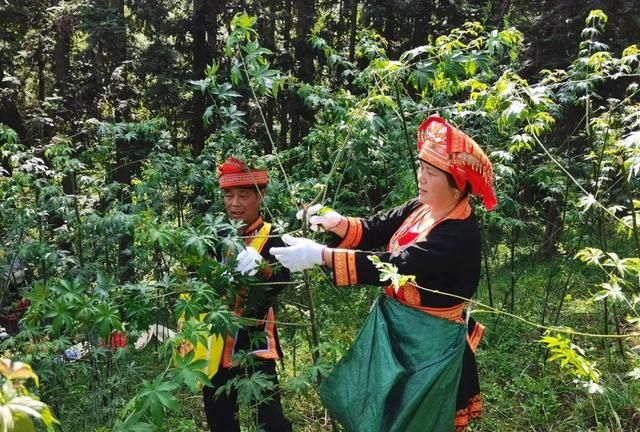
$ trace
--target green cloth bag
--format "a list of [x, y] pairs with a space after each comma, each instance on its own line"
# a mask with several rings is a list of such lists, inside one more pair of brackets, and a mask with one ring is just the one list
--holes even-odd
[[329, 413], [350, 432], [450, 432], [454, 430], [457, 391], [459, 383], [466, 340], [466, 329], [464, 325], [432, 316], [404, 305], [382, 294], [375, 302], [366, 322], [349, 351], [341, 359], [320, 387], [320, 396]]

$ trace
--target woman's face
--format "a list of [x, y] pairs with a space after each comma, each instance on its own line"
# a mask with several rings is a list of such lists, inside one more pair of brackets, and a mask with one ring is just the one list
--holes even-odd
[[256, 220], [259, 214], [262, 196], [256, 189], [242, 188], [230, 188], [224, 190], [224, 202], [225, 208], [230, 219], [241, 220], [246, 224], [250, 224]]
[[454, 200], [454, 189], [450, 186], [445, 173], [427, 162], [420, 160], [420, 164], [418, 173], [419, 200], [422, 204], [426, 204], [434, 208], [445, 208], [451, 205]]

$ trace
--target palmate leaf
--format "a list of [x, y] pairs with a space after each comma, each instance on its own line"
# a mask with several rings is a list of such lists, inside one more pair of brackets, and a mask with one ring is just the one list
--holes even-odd
[[74, 319], [71, 313], [70, 308], [68, 304], [62, 301], [56, 300], [50, 301], [49, 312], [44, 316], [48, 318], [53, 318], [52, 329], [54, 333], [59, 333], [63, 327], [72, 328], [74, 324]]
[[176, 315], [183, 317], [187, 320], [193, 317], [197, 317], [203, 311], [202, 305], [195, 301], [191, 294], [186, 296], [180, 296], [180, 298], [176, 300], [175, 311]]
[[269, 69], [269, 65], [265, 64], [258, 67], [251, 73], [252, 77], [258, 85], [259, 89], [262, 93], [267, 93], [277, 87], [279, 86], [276, 83], [282, 80], [282, 78], [277, 70]]
[[225, 101], [229, 101], [235, 98], [241, 97], [240, 94], [233, 90], [233, 86], [230, 83], [226, 82], [209, 91], [210, 93], [217, 98]]
[[242, 49], [246, 54], [245, 58], [245, 62], [251, 66], [257, 66], [257, 64], [265, 61], [263, 56], [268, 55], [273, 53], [270, 50], [264, 47], [261, 47], [257, 41], [249, 41]]
[[[34, 425], [32, 419], [36, 419], [42, 422], [50, 432], [54, 431], [53, 425], [59, 423], [53, 416], [48, 406], [42, 402], [30, 396], [27, 391], [27, 394], [18, 393], [12, 382], [7, 379], [2, 386], [0, 393], [0, 432], [22, 432], [35, 431]], [[24, 365], [20, 368], [24, 369]]]
[[98, 298], [103, 299], [108, 298], [112, 290], [116, 285], [115, 275], [107, 273], [99, 272], [98, 271], [97, 275], [95, 287], [93, 291], [93, 295]]
[[416, 68], [409, 76], [409, 80], [417, 90], [423, 90], [428, 87], [429, 82], [433, 79], [436, 71], [435, 67], [431, 63], [428, 66]]
[[135, 412], [127, 417], [126, 421], [117, 420], [114, 426], [114, 432], [155, 432], [157, 429], [157, 427], [151, 424], [142, 421], [143, 416], [141, 412]]
[[434, 48], [430, 45], [423, 45], [410, 50], [404, 52], [400, 57], [400, 61], [403, 62], [411, 61], [412, 60], [416, 57], [420, 55], [426, 53], [428, 53]]
[[515, 125], [516, 121], [520, 120], [527, 115], [528, 111], [527, 106], [521, 100], [517, 100], [512, 101], [508, 107], [501, 113], [501, 120], [505, 123], [511, 125]]
[[205, 256], [209, 251], [214, 249], [215, 236], [209, 234], [205, 234], [197, 231], [192, 227], [188, 227], [185, 232], [185, 238], [184, 245], [191, 253], [195, 253], [199, 256]]
[[204, 78], [206, 79], [196, 80], [187, 80], [188, 83], [192, 85], [195, 89], [199, 90], [202, 94], [204, 94], [208, 87], [210, 82], [209, 78]]
[[234, 121], [240, 123], [245, 123], [242, 117], [247, 114], [243, 111], [239, 110], [235, 104], [231, 104], [227, 107], [222, 107], [220, 110], [221, 114], [230, 121]]
[[604, 263], [604, 267], [610, 267], [615, 268], [620, 276], [624, 277], [628, 270], [628, 259], [621, 259], [616, 253], [612, 252], [607, 252], [607, 259]]
[[600, 371], [594, 367], [596, 365], [584, 357], [585, 353], [580, 347], [574, 344], [568, 339], [560, 334], [555, 335], [557, 336], [547, 335], [541, 338], [538, 342], [544, 344], [550, 351], [552, 355], [547, 360], [547, 362], [559, 361], [561, 369], [565, 370], [571, 375], [585, 382], [591, 382], [597, 384], [601, 375]]
[[155, 244], [164, 249], [165, 248], [173, 243], [174, 234], [174, 230], [170, 227], [163, 225], [153, 225], [148, 231], [149, 239], [153, 245]]
[[209, 311], [206, 316], [204, 321], [210, 325], [210, 330], [212, 334], [219, 334], [226, 335], [235, 333], [239, 326], [238, 320], [234, 316], [229, 309], [219, 304], [218, 307], [214, 310]]
[[10, 128], [0, 123], [0, 145], [7, 144], [13, 144], [17, 143], [18, 137], [17, 132]]
[[207, 344], [207, 338], [210, 333], [210, 326], [204, 322], [194, 319], [186, 319], [183, 323], [180, 333], [177, 336], [178, 339], [188, 341], [191, 345], [195, 345], [198, 343], [205, 345]]
[[114, 308], [108, 303], [103, 303], [97, 306], [94, 320], [94, 324], [98, 327], [102, 336], [107, 341], [112, 330], [117, 329], [122, 330], [122, 324], [120, 320], [120, 316], [118, 310]]
[[74, 301], [73, 309], [75, 312], [74, 319], [84, 323], [92, 322], [97, 310], [95, 306], [96, 298], [85, 294], [82, 298], [75, 302]]
[[613, 301], [624, 301], [626, 297], [625, 296], [620, 285], [615, 281], [612, 280], [611, 283], [602, 283], [601, 285], [603, 289], [595, 295], [594, 300], [600, 301], [604, 299], [609, 298]]
[[179, 386], [176, 382], [170, 381], [164, 381], [163, 375], [158, 375], [153, 382], [143, 381], [144, 389], [139, 395], [142, 404], [140, 411], [145, 413], [148, 409], [155, 424], [160, 424], [164, 418], [165, 414], [165, 410], [178, 411], [178, 402], [173, 393]]
[[194, 394], [197, 392], [200, 385], [207, 386], [211, 386], [211, 382], [206, 374], [202, 371], [206, 367], [208, 362], [205, 359], [193, 360], [194, 352], [192, 350], [184, 356], [176, 355], [175, 358], [176, 368], [171, 370], [171, 374], [174, 381], [178, 383], [185, 383]]
[[234, 18], [232, 23], [241, 28], [246, 29], [252, 29], [254, 25], [255, 25], [257, 21], [257, 17], [249, 15], [245, 10], [245, 12], [237, 14]]
[[72, 280], [61, 279], [52, 289], [55, 295], [56, 293], [58, 299], [67, 302], [71, 303], [76, 301], [80, 299], [83, 293], [84, 289], [82, 282], [79, 278], [76, 278]]
[[261, 371], [252, 373], [250, 376], [244, 377], [237, 377], [231, 380], [217, 391], [216, 395], [220, 394], [224, 391], [228, 391], [232, 386], [237, 390], [238, 400], [239, 405], [248, 405], [255, 401], [264, 402], [268, 397], [269, 393], [273, 390], [274, 386], [273, 379]]
[[33, 371], [30, 365], [20, 362], [13, 362], [9, 359], [3, 357], [0, 361], [0, 373], [8, 380], [20, 380], [33, 379], [38, 387], [39, 384], [38, 377]]

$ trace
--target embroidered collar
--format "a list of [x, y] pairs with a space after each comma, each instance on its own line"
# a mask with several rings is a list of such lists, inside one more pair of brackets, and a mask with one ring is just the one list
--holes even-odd
[[264, 223], [264, 222], [261, 216], [259, 215], [257, 219], [253, 222], [247, 225], [246, 226], [243, 230], [243, 235], [245, 236], [249, 236], [251, 235], [259, 229]]
[[[387, 249], [395, 256], [403, 249], [410, 245], [424, 240], [435, 227], [446, 220], [462, 220], [467, 218], [471, 215], [472, 211], [468, 198], [465, 198], [444, 217], [437, 221], [435, 221], [429, 226], [426, 229], [415, 231], [419, 226], [422, 220], [430, 214], [430, 208], [426, 205], [422, 205], [413, 211], [391, 238]], [[401, 239], [412, 231], [414, 231], [414, 234], [408, 241], [401, 245]]]

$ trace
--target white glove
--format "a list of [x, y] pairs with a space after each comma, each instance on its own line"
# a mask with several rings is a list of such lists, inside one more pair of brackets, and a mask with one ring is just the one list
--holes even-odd
[[[307, 209], [306, 218], [307, 216], [307, 222], [312, 231], [327, 230], [331, 231], [339, 225], [343, 217], [337, 212], [328, 207], [326, 207], [320, 204], [315, 204]], [[303, 210], [297, 211], [296, 217], [298, 220], [302, 220]]]
[[254, 276], [257, 272], [260, 265], [264, 259], [256, 249], [252, 247], [248, 247], [239, 253], [237, 257], [237, 262], [236, 271], [237, 271], [245, 275]]
[[294, 272], [302, 271], [323, 263], [323, 251], [325, 246], [306, 238], [295, 238], [286, 234], [281, 237], [283, 241], [289, 247], [272, 247], [269, 252], [285, 267]]

